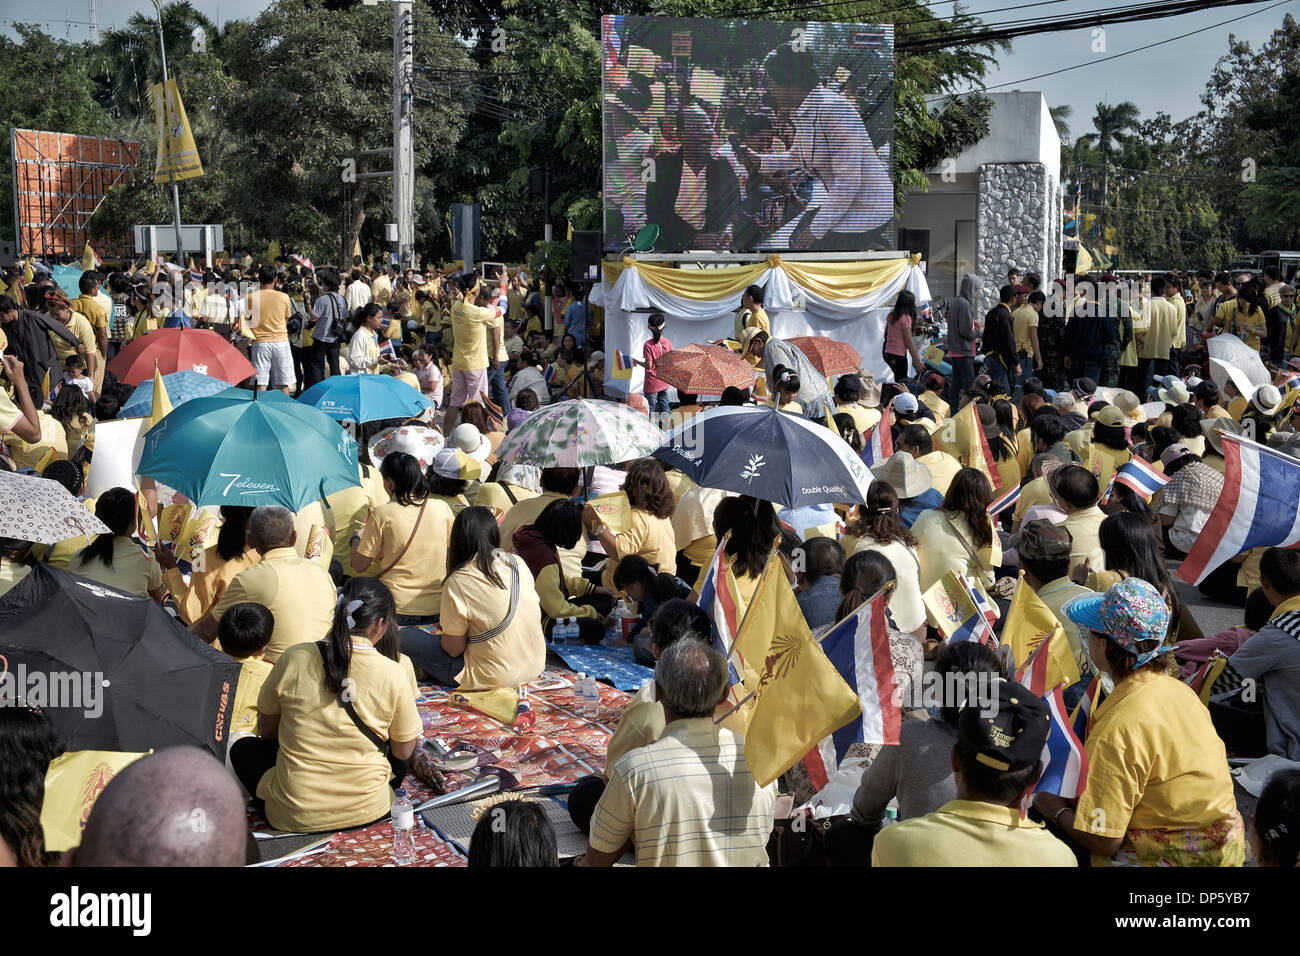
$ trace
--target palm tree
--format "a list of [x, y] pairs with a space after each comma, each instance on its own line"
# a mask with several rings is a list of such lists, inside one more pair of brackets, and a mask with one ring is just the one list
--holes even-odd
[[1069, 142], [1070, 128], [1068, 121], [1073, 112], [1071, 105], [1063, 104], [1048, 109], [1063, 145]]
[[1097, 111], [1092, 121], [1096, 132], [1087, 134], [1082, 137], [1090, 146], [1095, 147], [1103, 162], [1110, 163], [1114, 150], [1119, 147], [1126, 134], [1136, 131], [1140, 114], [1137, 106], [1131, 102], [1126, 101], [1111, 107], [1104, 103], [1097, 104]]
[[[118, 116], [134, 118], [150, 114], [152, 110], [149, 97], [150, 86], [161, 81], [161, 58], [158, 41], [158, 21], [154, 15], [138, 12], [129, 17], [125, 28], [104, 32], [91, 71], [101, 84], [101, 90], [97, 98]], [[170, 68], [191, 51], [200, 30], [209, 50], [215, 53], [222, 34], [210, 19], [197, 10], [186, 0], [162, 6], [163, 33], [166, 41]]]

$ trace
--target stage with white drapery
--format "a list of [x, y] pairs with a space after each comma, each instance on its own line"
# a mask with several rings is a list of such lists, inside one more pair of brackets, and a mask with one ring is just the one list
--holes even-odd
[[[612, 378], [614, 349], [639, 359], [649, 335], [647, 310], [658, 310], [668, 318], [664, 335], [677, 347], [729, 338], [734, 336], [734, 317], [745, 289], [754, 283], [765, 288], [765, 304], [775, 338], [786, 339], [803, 335], [822, 335], [854, 346], [863, 357], [863, 367], [881, 381], [893, 380], [881, 353], [885, 320], [900, 291], [907, 290], [915, 296], [918, 309], [931, 298], [918, 256], [902, 256], [851, 262], [792, 262], [775, 255], [755, 264], [701, 269], [680, 269], [628, 259], [603, 262], [603, 283], [593, 290], [591, 301], [605, 311], [606, 387], [612, 393], [625, 394], [629, 382]], [[641, 392], [643, 373], [638, 366], [630, 383], [632, 391]]]

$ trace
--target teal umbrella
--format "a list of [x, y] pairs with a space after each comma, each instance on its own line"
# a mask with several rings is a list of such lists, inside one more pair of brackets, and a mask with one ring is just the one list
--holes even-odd
[[217, 395], [195, 399], [176, 409], [146, 433], [138, 473], [168, 485], [200, 505], [238, 505], [254, 507], [277, 504], [295, 511], [344, 488], [358, 485], [357, 444], [338, 424], [316, 409], [274, 391], [253, 392], [234, 388]]
[[367, 422], [386, 419], [411, 418], [432, 407], [433, 403], [410, 385], [392, 376], [379, 374], [349, 374], [330, 377], [306, 390], [299, 398], [300, 402], [316, 408], [335, 420], [349, 422]]
[[[162, 380], [173, 409], [193, 399], [220, 393], [232, 387], [229, 382], [187, 369], [183, 369], [174, 373], [163, 375]], [[118, 414], [118, 418], [148, 417], [152, 416], [153, 396], [153, 381], [151, 377], [138, 385]]]

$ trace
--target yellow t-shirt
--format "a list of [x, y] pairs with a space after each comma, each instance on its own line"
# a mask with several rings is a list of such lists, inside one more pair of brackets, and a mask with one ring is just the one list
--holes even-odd
[[0, 558], [0, 595], [5, 594], [28, 575], [32, 568], [6, 558]]
[[[446, 579], [443, 591], [440, 622], [444, 634], [471, 637], [463, 655], [463, 668], [457, 676], [458, 686], [463, 689], [478, 690], [515, 686], [536, 679], [545, 668], [546, 646], [541, 624], [541, 609], [531, 573], [522, 558], [499, 551], [494, 557], [492, 567], [502, 581], [503, 588], [491, 582], [473, 562], [459, 568]], [[472, 640], [474, 636], [498, 627], [505, 617], [511, 596], [511, 564], [518, 570], [519, 593], [515, 614], [503, 632], [487, 640]]]
[[152, 555], [147, 555], [135, 540], [127, 537], [119, 536], [113, 542], [113, 564], [111, 568], [98, 559], [83, 563], [80, 558], [72, 560], [72, 572], [100, 583], [137, 596], [146, 597], [163, 584], [162, 570]]
[[[74, 335], [78, 338], [85, 347], [88, 354], [99, 355], [95, 332], [91, 322], [83, 315], [74, 311], [71, 315], [67, 328]], [[67, 358], [77, 353], [77, 348], [57, 334], [50, 332], [48, 334], [59, 360], [60, 368]], [[57, 379], [55, 374], [52, 370], [51, 375], [52, 380]]]
[[843, 405], [836, 405], [835, 414], [847, 414], [853, 419], [855, 427], [860, 434], [864, 435], [881, 421], [881, 412], [877, 409], [872, 409], [858, 403], [852, 403]]
[[[324, 687], [324, 661], [314, 641], [287, 649], [262, 685], [257, 704], [260, 715], [280, 715], [278, 763], [258, 782], [257, 795], [266, 801], [266, 817], [275, 828], [303, 832], [324, 832], [368, 823], [382, 816], [391, 805], [393, 795], [387, 784], [393, 772], [384, 754], [360, 732], [337, 699]], [[355, 713], [372, 732], [391, 741], [406, 742], [420, 737], [422, 726], [405, 664], [386, 658], [366, 642], [358, 640], [354, 644], [349, 672]]]
[[644, 746], [657, 740], [662, 736], [666, 726], [665, 714], [662, 706], [655, 698], [655, 687], [653, 681], [648, 681], [634, 696], [620, 717], [617, 728], [608, 743], [603, 776], [607, 781], [613, 767], [621, 756], [631, 750]]
[[937, 394], [928, 390], [922, 392], [917, 396], [919, 401], [931, 410], [937, 423], [944, 423], [951, 416], [951, 406]]
[[1040, 477], [1031, 480], [1022, 487], [1021, 495], [1013, 511], [1013, 519], [1015, 523], [1022, 521], [1028, 510], [1036, 506], [1053, 504], [1053, 500], [1044, 479]]
[[1039, 313], [1031, 306], [1027, 304], [1017, 309], [1012, 313], [1015, 344], [1017, 352], [1024, 352], [1033, 358], [1034, 354], [1033, 346], [1027, 331], [1032, 328], [1037, 329], [1039, 322]]
[[14, 425], [23, 419], [23, 413], [14, 403], [6, 391], [0, 390], [0, 431], [7, 432], [11, 431]]
[[292, 313], [291, 301], [287, 294], [273, 289], [260, 289], [249, 294], [248, 299], [250, 320], [249, 324], [254, 340], [258, 342], [288, 342], [287, 322]]
[[495, 309], [489, 308], [492, 317], [486, 323], [484, 334], [487, 340], [485, 347], [489, 347], [494, 330], [501, 330], [501, 341], [497, 351], [497, 362], [506, 363], [510, 360], [505, 345], [505, 338], [503, 326], [503, 317], [497, 314]]
[[332, 630], [336, 593], [332, 579], [319, 565], [300, 556], [291, 548], [278, 548], [265, 553], [261, 561], [241, 571], [231, 582], [212, 610], [213, 617], [219, 621], [224, 612], [237, 603], [250, 602], [261, 604], [271, 611], [275, 621], [273, 635], [264, 653], [265, 659], [275, 662], [284, 651], [295, 644], [320, 640]]
[[957, 459], [945, 452], [936, 449], [930, 453], [916, 458], [917, 463], [923, 464], [930, 470], [933, 480], [933, 486], [942, 495], [946, 495], [952, 481], [961, 470], [962, 466]]
[[66, 458], [68, 454], [66, 434], [62, 424], [45, 412], [38, 409], [37, 414], [41, 429], [41, 438], [39, 442], [30, 443], [10, 432], [6, 432], [0, 437], [9, 448], [10, 456], [18, 467], [40, 470], [41, 463], [52, 453], [59, 458]]
[[407, 506], [391, 501], [372, 509], [361, 534], [357, 553], [372, 560], [372, 569], [378, 571], [387, 568], [405, 547], [405, 552], [397, 563], [382, 575], [381, 580], [391, 590], [399, 615], [431, 615], [439, 613], [447, 554], [454, 515], [446, 503], [437, 499], [426, 499], [423, 505]]
[[383, 480], [376, 467], [359, 465], [358, 473], [361, 484], [345, 488], [328, 496], [325, 500], [333, 543], [333, 557], [339, 561], [347, 576], [352, 576], [350, 565], [351, 535], [359, 532], [371, 509], [389, 500], [388, 494], [383, 487]]
[[260, 560], [260, 555], [255, 549], [246, 547], [242, 553], [229, 560], [223, 560], [215, 544], [205, 550], [194, 565], [188, 586], [177, 568], [164, 572], [164, 578], [176, 603], [180, 619], [191, 626], [201, 620], [210, 612], [225, 593], [230, 584], [241, 571]]
[[[84, 316], [95, 329], [108, 329], [110, 322], [109, 312], [99, 300], [92, 296], [82, 295], [71, 301], [70, 305], [74, 313], [79, 313]], [[85, 342], [88, 351], [92, 350], [92, 345], [96, 340], [92, 334], [91, 340]], [[95, 351], [99, 350], [95, 345]]]
[[1022, 817], [1017, 808], [967, 800], [953, 800], [924, 816], [902, 821], [880, 832], [873, 843], [871, 865], [881, 867], [915, 867], [956, 866], [995, 867], [999, 866], [1066, 867], [1078, 866], [1072, 850], [1038, 823]]
[[262, 687], [275, 666], [265, 661], [260, 653], [241, 661], [241, 668], [233, 707], [230, 727], [231, 733], [244, 732], [256, 735], [259, 733], [257, 701]]
[[461, 300], [452, 307], [451, 321], [454, 338], [452, 371], [473, 371], [486, 369], [488, 364], [487, 330], [494, 317], [494, 310], [484, 307], [478, 307]]
[[[670, 518], [658, 518], [638, 508], [633, 508], [630, 513], [629, 529], [615, 536], [617, 559], [634, 554], [641, 556], [661, 573], [676, 573], [676, 540]], [[613, 588], [613, 574], [618, 562], [611, 555], [611, 560], [607, 561], [603, 579], [604, 586]]]
[[1156, 298], [1148, 302], [1143, 314], [1147, 322], [1147, 328], [1138, 346], [1138, 357], [1142, 359], [1168, 359], [1178, 323], [1177, 309], [1167, 299]]
[[[514, 551], [513, 536], [515, 531], [522, 526], [532, 524], [546, 507], [554, 501], [566, 499], [568, 496], [544, 491], [540, 495], [520, 501], [507, 511], [499, 526], [501, 545], [504, 551], [510, 552]], [[582, 572], [582, 561], [588, 550], [585, 535], [582, 535], [573, 549], [559, 549], [560, 562], [566, 578], [580, 576]]]
[[1140, 670], [1123, 679], [1097, 709], [1085, 742], [1089, 765], [1086, 787], [1077, 804], [1077, 820], [1102, 837], [1123, 837], [1128, 830], [1173, 827], [1205, 827], [1236, 813], [1236, 804], [1224, 746], [1196, 693], [1176, 678]]

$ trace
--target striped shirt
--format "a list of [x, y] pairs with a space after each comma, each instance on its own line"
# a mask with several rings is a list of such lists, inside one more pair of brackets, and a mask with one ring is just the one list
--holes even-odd
[[743, 737], [732, 731], [715, 727], [711, 718], [679, 719], [668, 725], [661, 739], [623, 755], [616, 763], [591, 821], [590, 846], [600, 852], [617, 853], [630, 837], [634, 842], [638, 866], [768, 866], [766, 847], [773, 823], [776, 786], [759, 787], [745, 762]]

